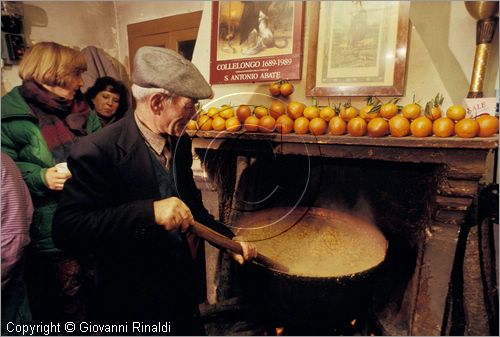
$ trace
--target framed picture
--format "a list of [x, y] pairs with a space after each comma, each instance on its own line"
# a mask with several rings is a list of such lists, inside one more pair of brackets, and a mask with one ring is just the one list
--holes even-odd
[[308, 50], [308, 58], [306, 84], [306, 96], [402, 96], [404, 92], [407, 53], [409, 18], [409, 2], [399, 1], [323, 1], [310, 3], [311, 15], [311, 23]]
[[212, 32], [211, 43], [210, 84], [219, 84], [259, 82], [269, 82], [281, 79], [297, 80], [301, 78], [302, 48], [303, 20], [303, 3], [295, 1], [214, 1], [212, 5]]

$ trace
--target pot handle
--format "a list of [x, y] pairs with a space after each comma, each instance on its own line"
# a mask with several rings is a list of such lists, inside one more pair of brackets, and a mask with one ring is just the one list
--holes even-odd
[[[193, 220], [191, 228], [191, 231], [201, 238], [206, 240], [218, 247], [224, 249], [229, 250], [235, 253], [239, 254], [243, 254], [242, 248], [240, 244], [236, 241], [234, 241], [224, 236], [210, 228], [198, 222]], [[257, 252], [257, 256], [253, 260], [258, 263], [268, 268], [284, 272], [288, 272], [288, 268], [281, 264]]]

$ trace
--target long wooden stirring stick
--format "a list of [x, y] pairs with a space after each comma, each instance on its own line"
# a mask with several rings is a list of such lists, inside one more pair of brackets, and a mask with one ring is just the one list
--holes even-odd
[[[240, 244], [236, 241], [234, 241], [226, 237], [206, 226], [196, 221], [193, 221], [191, 229], [194, 233], [200, 237], [221, 248], [226, 249], [238, 254], [243, 254], [242, 248]], [[287, 272], [288, 268], [281, 264], [257, 252], [257, 255], [254, 259], [256, 262], [269, 268], [283, 272]]]

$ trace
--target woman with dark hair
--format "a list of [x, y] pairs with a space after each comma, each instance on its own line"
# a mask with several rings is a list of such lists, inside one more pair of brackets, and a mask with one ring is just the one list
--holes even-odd
[[128, 91], [122, 82], [118, 81], [111, 77], [102, 77], [97, 79], [93, 86], [88, 89], [85, 95], [90, 106], [96, 113], [103, 127], [116, 121], [123, 117], [128, 108]]

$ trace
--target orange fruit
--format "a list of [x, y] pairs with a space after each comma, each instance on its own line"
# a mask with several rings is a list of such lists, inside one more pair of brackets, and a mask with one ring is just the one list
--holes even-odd
[[468, 118], [464, 118], [456, 123], [455, 126], [455, 132], [458, 137], [465, 138], [472, 138], [478, 135], [479, 131], [479, 124], [476, 120]]
[[410, 120], [413, 120], [419, 117], [420, 117], [422, 109], [420, 105], [417, 103], [412, 103], [405, 105], [402, 109], [402, 115], [406, 118]]
[[272, 116], [268, 115], [265, 116], [264, 116], [259, 120], [259, 124], [258, 128], [260, 132], [267, 133], [273, 132], [275, 128], [275, 120]]
[[428, 118], [424, 116], [421, 116], [412, 121], [410, 125], [410, 129], [413, 136], [418, 137], [427, 137], [431, 135], [432, 131], [432, 121]]
[[285, 115], [282, 115], [277, 118], [275, 126], [276, 126], [276, 130], [278, 133], [287, 134], [292, 132], [294, 127], [294, 122], [289, 116]]
[[212, 120], [208, 115], [204, 115], [200, 117], [198, 121], [199, 129], [203, 131], [208, 131], [212, 130]]
[[353, 118], [358, 116], [358, 111], [355, 107], [351, 106], [347, 108], [341, 107], [340, 112], [339, 114], [342, 119], [347, 122], [351, 120]]
[[317, 117], [312, 119], [309, 123], [309, 130], [311, 134], [316, 135], [323, 135], [326, 131], [328, 126], [326, 122], [326, 121], [319, 117]]
[[407, 136], [410, 132], [410, 123], [407, 118], [401, 115], [396, 115], [389, 120], [389, 128], [391, 136], [396, 137], [402, 137]]
[[303, 114], [303, 113], [306, 107], [303, 103], [294, 101], [293, 101], [289, 103], [287, 107], [287, 113], [291, 119], [292, 118], [294, 120], [304, 115]]
[[212, 107], [208, 109], [207, 114], [208, 116], [212, 118], [216, 116], [218, 116], [219, 112], [219, 109], [216, 107]]
[[442, 112], [440, 108], [438, 107], [431, 107], [430, 110], [425, 112], [425, 116], [431, 120], [432, 121], [439, 119], [442, 115]]
[[367, 128], [368, 136], [373, 137], [382, 137], [387, 135], [389, 131], [389, 125], [387, 121], [383, 118], [379, 117], [377, 117], [373, 119], [368, 123]]
[[226, 130], [235, 132], [241, 129], [241, 123], [237, 117], [231, 117], [225, 121], [225, 126]]
[[218, 131], [222, 131], [226, 129], [225, 124], [226, 120], [223, 118], [219, 116], [216, 116], [212, 121], [212, 126], [213, 130]]
[[319, 108], [314, 106], [309, 106], [305, 108], [303, 112], [303, 116], [311, 120], [315, 118], [319, 117]]
[[481, 115], [475, 119], [478, 122], [479, 126], [479, 137], [490, 137], [498, 132], [499, 128], [499, 122], [498, 118], [490, 115]]
[[281, 87], [280, 83], [276, 82], [273, 82], [269, 87], [270, 94], [273, 96], [279, 96], [281, 94], [280, 87]]
[[286, 113], [286, 108], [285, 104], [280, 101], [276, 100], [273, 100], [269, 108], [269, 113], [272, 117], [276, 119], [280, 116]]
[[327, 123], [328, 122], [335, 116], [335, 110], [331, 107], [327, 106], [322, 108], [319, 113], [320, 118], [324, 119]]
[[466, 112], [465, 108], [460, 105], [452, 105], [447, 109], [446, 116], [449, 118], [455, 121], [458, 121], [466, 117]]
[[375, 107], [372, 105], [365, 105], [365, 106], [361, 108], [359, 112], [359, 116], [368, 122], [369, 121], [379, 116], [379, 111], [376, 110], [374, 111], [371, 110]]
[[384, 118], [389, 119], [395, 116], [398, 112], [398, 107], [396, 104], [392, 103], [385, 103], [387, 104], [383, 104], [380, 108], [380, 112], [379, 115]]
[[197, 115], [197, 116], [199, 120], [199, 117], [206, 115], [208, 115], [208, 113], [204, 110], [200, 110]]
[[307, 118], [303, 117], [298, 117], [294, 122], [294, 132], [298, 134], [307, 134], [309, 130], [309, 121]]
[[225, 119], [228, 119], [234, 116], [234, 108], [229, 105], [222, 105], [220, 109], [219, 110], [219, 116]]
[[256, 106], [254, 110], [254, 115], [259, 119], [267, 115], [268, 115], [268, 109], [266, 107], [262, 106]]
[[287, 96], [291, 95], [294, 91], [294, 86], [290, 83], [286, 82], [282, 84], [281, 83], [280, 90], [281, 95], [286, 97]]
[[436, 120], [441, 117], [442, 117], [442, 113], [441, 108], [444, 98], [442, 94], [438, 93], [437, 93], [435, 97], [431, 100], [426, 103], [424, 111], [424, 115], [430, 119], [432, 121]]
[[345, 134], [347, 126], [346, 122], [340, 117], [338, 116], [334, 116], [329, 122], [328, 126], [330, 134], [335, 135], [341, 135]]
[[440, 137], [449, 137], [453, 135], [454, 131], [454, 124], [453, 120], [447, 117], [441, 117], [434, 121], [433, 124], [432, 130], [435, 136]]
[[239, 106], [238, 107], [236, 110], [236, 115], [240, 122], [243, 123], [251, 114], [251, 108], [247, 105], [243, 105], [243, 104]]
[[244, 122], [245, 129], [250, 132], [254, 132], [258, 131], [259, 119], [255, 116], [250, 116], [246, 118]]
[[187, 130], [197, 130], [197, 124], [195, 120], [189, 120], [187, 124], [186, 125]]
[[367, 127], [367, 123], [366, 122], [363, 118], [359, 117], [354, 117], [356, 118], [353, 118], [348, 122], [347, 127], [348, 133], [352, 136], [364, 136], [366, 132]]

